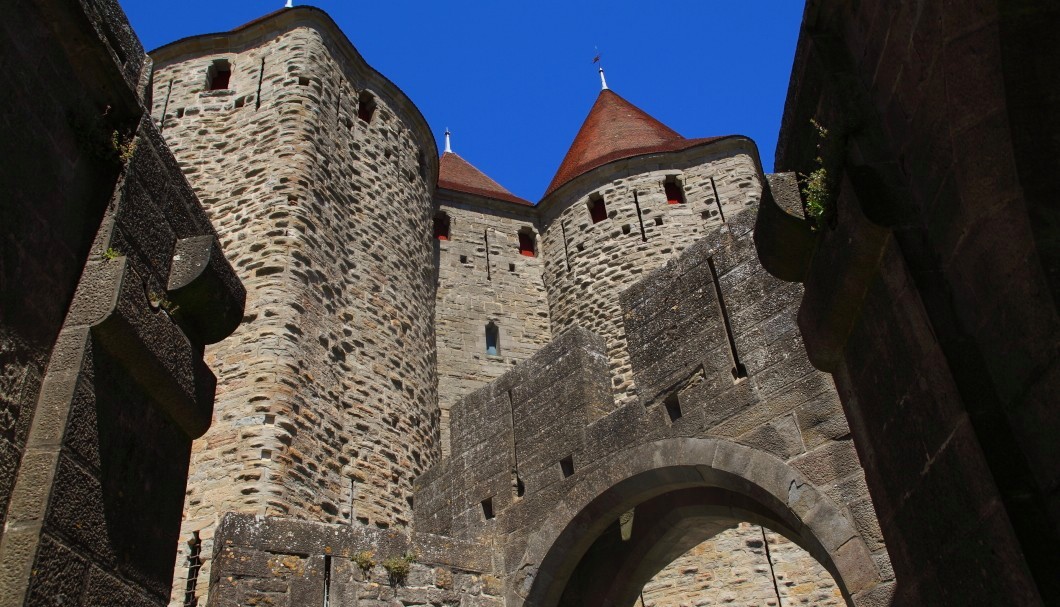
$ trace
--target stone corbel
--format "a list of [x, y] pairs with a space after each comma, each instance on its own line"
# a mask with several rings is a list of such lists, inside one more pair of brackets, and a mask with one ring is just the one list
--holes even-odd
[[226, 260], [216, 239], [212, 234], [181, 239], [175, 244], [167, 286], [168, 299], [180, 309], [176, 319], [189, 338], [199, 344], [216, 343], [231, 334], [241, 322], [245, 306], [246, 292], [233, 270]]

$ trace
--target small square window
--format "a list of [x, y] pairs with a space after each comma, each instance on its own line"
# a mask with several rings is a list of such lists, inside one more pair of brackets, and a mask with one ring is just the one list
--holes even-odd
[[568, 456], [560, 461], [560, 467], [564, 478], [568, 478], [574, 474], [574, 469], [573, 456]]
[[219, 90], [224, 90], [229, 89], [231, 73], [231, 66], [227, 60], [218, 60], [213, 62], [208, 70], [207, 77], [208, 90], [212, 91]]

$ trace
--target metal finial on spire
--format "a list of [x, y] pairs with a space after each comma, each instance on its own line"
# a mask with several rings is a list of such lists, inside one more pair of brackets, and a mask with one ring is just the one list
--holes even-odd
[[285, 6], [285, 8], [292, 8], [293, 6], [293, 0], [287, 0]]
[[445, 133], [445, 146], [444, 153], [452, 153], [450, 141], [450, 136], [451, 134], [448, 128], [446, 128]]
[[602, 64], [601, 54], [598, 49], [594, 47], [596, 52], [596, 54], [593, 60], [593, 64], [599, 64], [599, 72], [601, 83], [602, 90], [608, 90], [608, 87], [606, 81]]

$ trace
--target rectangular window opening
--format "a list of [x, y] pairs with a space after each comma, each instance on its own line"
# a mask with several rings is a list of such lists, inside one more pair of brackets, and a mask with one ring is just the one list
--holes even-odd
[[627, 235], [631, 233], [632, 229], [631, 225], [629, 224], [624, 224], [622, 227], [622, 231], [624, 235]]
[[217, 60], [212, 63], [208, 70], [208, 90], [212, 91], [228, 89], [230, 84], [231, 70], [230, 63], [226, 60]]
[[682, 413], [678, 396], [676, 392], [667, 397], [663, 403], [671, 423], [675, 422], [682, 417]]
[[358, 101], [358, 118], [366, 123], [371, 123], [377, 106], [374, 95], [367, 91], [362, 91], [359, 96]]
[[510, 272], [514, 273], [516, 270], [515, 264], [513, 263], [509, 263], [509, 272]]
[[450, 240], [450, 219], [447, 213], [441, 212], [434, 217], [433, 230], [435, 239], [440, 240]]
[[574, 470], [573, 455], [566, 457], [560, 461], [560, 467], [564, 478], [568, 478], [574, 474]]
[[492, 497], [487, 498], [481, 502], [481, 506], [484, 518], [484, 520], [490, 520], [495, 518], [495, 514], [492, 499]]
[[526, 231], [522, 231], [518, 233], [519, 243], [519, 251], [521, 255], [529, 257], [536, 257], [536, 244], [534, 236], [532, 233]]
[[663, 224], [663, 218], [660, 216], [658, 216], [654, 218], [654, 222], [656, 226], [662, 226]]
[[603, 197], [599, 195], [591, 195], [588, 203], [588, 207], [592, 223], [595, 224], [607, 219], [607, 212], [605, 203]]
[[681, 204], [685, 203], [685, 198], [682, 185], [677, 179], [676, 177], [668, 177], [664, 183], [664, 189], [667, 199], [668, 204]]

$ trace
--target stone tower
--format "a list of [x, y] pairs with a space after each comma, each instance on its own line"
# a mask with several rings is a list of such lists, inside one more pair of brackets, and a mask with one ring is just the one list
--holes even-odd
[[688, 140], [607, 88], [602, 90], [538, 206], [543, 228], [546, 286], [554, 334], [578, 325], [602, 336], [607, 342], [616, 406], [632, 401], [636, 395], [617, 294], [703, 236], [705, 230], [723, 225], [724, 218], [756, 204], [762, 188], [755, 162], [758, 153], [750, 139], [732, 136]]
[[438, 345], [439, 399], [443, 451], [449, 454], [449, 410], [457, 400], [495, 379], [532, 355], [551, 340], [547, 303], [542, 275], [544, 262], [537, 243], [539, 239], [537, 215], [531, 203], [515, 196], [455, 153], [446, 150], [440, 160], [435, 237], [439, 246], [438, 296], [435, 327]]
[[173, 594], [174, 605], [206, 592], [214, 527], [226, 512], [288, 516], [309, 521], [404, 529], [411, 523], [412, 481], [439, 455], [434, 326], [435, 284], [431, 230], [438, 159], [434, 140], [422, 115], [398, 88], [367, 65], [329, 16], [315, 8], [301, 7], [274, 13], [229, 32], [184, 39], [154, 51], [154, 117], [217, 229], [225, 252], [249, 291], [244, 322], [231, 338], [207, 353], [211, 365], [225, 378], [218, 390], [214, 420], [209, 432], [194, 445]]

